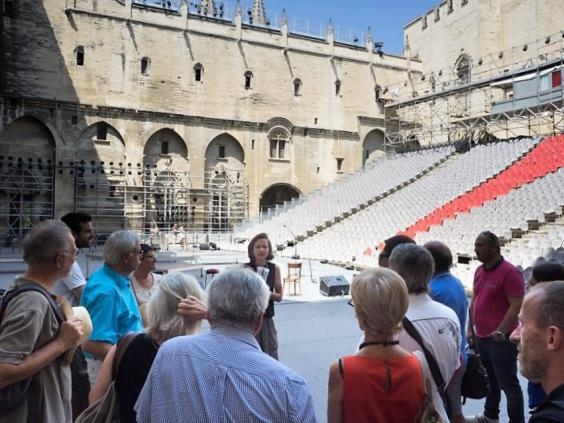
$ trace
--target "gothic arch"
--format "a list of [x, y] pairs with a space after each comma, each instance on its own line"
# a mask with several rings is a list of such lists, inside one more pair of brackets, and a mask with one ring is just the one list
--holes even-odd
[[460, 55], [457, 59], [455, 63], [456, 74], [459, 84], [465, 84], [471, 82], [471, 57], [464, 53]]
[[24, 116], [13, 121], [0, 135], [0, 211], [0, 226], [10, 239], [16, 238], [21, 239], [24, 233], [34, 224], [42, 220], [53, 217], [53, 209], [55, 150], [56, 144], [54, 135], [47, 126], [37, 118], [29, 116]]
[[275, 207], [277, 205], [282, 205], [286, 201], [290, 201], [294, 198], [300, 197], [301, 193], [297, 188], [289, 184], [282, 183], [278, 183], [270, 186], [263, 191], [260, 197], [260, 211], [264, 212], [271, 208]]
[[163, 165], [171, 166], [176, 171], [188, 171], [188, 148], [183, 138], [176, 132], [169, 128], [164, 128], [159, 130], [149, 137], [143, 151], [144, 161], [145, 164], [154, 165], [158, 166]]
[[0, 153], [4, 155], [23, 156], [29, 156], [47, 159], [54, 159], [54, 151], [56, 147], [55, 137], [49, 128], [43, 122], [36, 118], [31, 116], [24, 116], [12, 121], [0, 136]]
[[116, 163], [124, 161], [125, 143], [123, 138], [119, 131], [105, 121], [99, 121], [87, 127], [80, 135], [77, 145], [77, 151], [80, 151], [81, 158], [85, 160], [102, 161], [106, 163]]
[[383, 131], [379, 129], [373, 129], [366, 135], [363, 142], [362, 157], [362, 161], [363, 165], [368, 161], [374, 160], [384, 154], [385, 154], [385, 135]]
[[245, 167], [245, 153], [239, 141], [228, 133], [222, 133], [214, 138], [208, 145], [205, 153], [206, 171], [219, 170], [225, 170], [243, 172]]

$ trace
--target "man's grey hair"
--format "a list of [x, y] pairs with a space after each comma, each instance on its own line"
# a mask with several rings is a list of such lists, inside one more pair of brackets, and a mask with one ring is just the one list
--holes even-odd
[[103, 256], [105, 263], [115, 266], [121, 263], [124, 255], [134, 250], [140, 244], [140, 240], [138, 236], [135, 232], [126, 230], [119, 230], [112, 233], [105, 242], [103, 252]]
[[[63, 251], [68, 247], [70, 231], [69, 227], [63, 222], [56, 220], [46, 220], [34, 226], [24, 239], [22, 244], [23, 250], [23, 258], [26, 263], [32, 265], [51, 263], [57, 255]], [[70, 253], [74, 254], [74, 250]]]
[[251, 270], [239, 268], [225, 270], [216, 276], [208, 289], [208, 305], [209, 321], [211, 326], [234, 326], [249, 329], [253, 328], [259, 316], [263, 315], [269, 302], [270, 292], [268, 286], [260, 276]]
[[389, 261], [390, 268], [396, 271], [405, 280], [409, 294], [419, 294], [427, 292], [429, 282], [434, 274], [434, 261], [430, 252], [424, 247], [413, 244], [400, 244], [393, 249]]

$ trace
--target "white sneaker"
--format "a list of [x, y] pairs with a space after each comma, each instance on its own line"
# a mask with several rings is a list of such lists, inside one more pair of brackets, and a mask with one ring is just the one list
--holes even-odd
[[499, 419], [496, 419], [490, 418], [482, 414], [481, 414], [470, 417], [465, 417], [467, 423], [499, 423]]

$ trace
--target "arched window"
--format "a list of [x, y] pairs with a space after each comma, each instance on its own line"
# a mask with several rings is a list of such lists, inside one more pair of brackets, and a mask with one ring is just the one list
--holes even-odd
[[84, 64], [84, 47], [82, 46], [78, 46], [75, 50], [75, 55], [76, 65], [79, 66], [83, 66]]
[[251, 89], [253, 74], [251, 71], [247, 71], [244, 75], [245, 85], [245, 89]]
[[269, 135], [270, 147], [270, 158], [275, 159], [286, 159], [288, 155], [287, 152], [289, 144], [289, 138], [288, 134], [284, 131], [280, 130], [275, 130]]
[[194, 77], [196, 82], [203, 82], [203, 78], [204, 68], [202, 64], [201, 63], [197, 63], [194, 67]]
[[293, 82], [294, 92], [294, 96], [301, 96], [302, 82], [299, 78], [296, 78]]
[[463, 54], [457, 59], [455, 67], [456, 69], [458, 81], [461, 84], [465, 84], [471, 82], [471, 63], [470, 58], [467, 54]]
[[141, 60], [141, 74], [144, 75], [148, 75], [150, 71], [151, 60], [147, 57], [143, 57]]
[[335, 95], [340, 95], [341, 89], [341, 81], [337, 79], [335, 82]]

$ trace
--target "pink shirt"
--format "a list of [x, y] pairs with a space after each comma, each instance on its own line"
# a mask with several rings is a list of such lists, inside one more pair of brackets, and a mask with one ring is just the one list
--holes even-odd
[[[472, 318], [475, 332], [477, 337], [486, 337], [497, 329], [509, 307], [509, 302], [508, 298], [520, 298], [524, 297], [525, 291], [525, 285], [523, 277], [520, 271], [512, 264], [502, 259], [502, 261], [492, 269], [485, 269], [483, 265], [479, 266], [475, 272], [473, 288], [474, 297]], [[513, 325], [510, 332], [514, 330], [517, 326], [517, 319]]]

